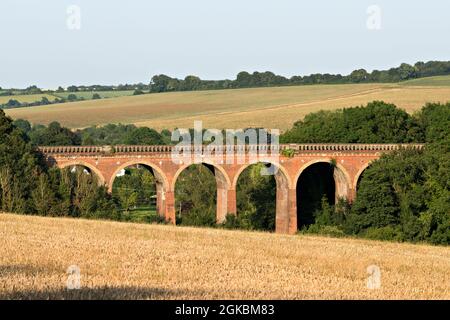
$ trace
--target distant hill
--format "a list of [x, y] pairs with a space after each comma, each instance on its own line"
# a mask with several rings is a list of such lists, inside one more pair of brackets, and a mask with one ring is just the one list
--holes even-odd
[[423, 87], [392, 84], [344, 84], [342, 85], [320, 85], [218, 90], [162, 93], [84, 101], [4, 110], [7, 114], [15, 119], [22, 118], [34, 123], [48, 124], [53, 121], [59, 121], [62, 125], [73, 128], [79, 128], [110, 123], [131, 123], [142, 126], [148, 126], [157, 129], [192, 128], [194, 120], [202, 120], [207, 128], [236, 128], [259, 127], [289, 129], [295, 121], [303, 118], [308, 113], [320, 110], [328, 110], [365, 104], [374, 100], [384, 100], [412, 112], [419, 109], [427, 102], [446, 102], [450, 100], [450, 87]]

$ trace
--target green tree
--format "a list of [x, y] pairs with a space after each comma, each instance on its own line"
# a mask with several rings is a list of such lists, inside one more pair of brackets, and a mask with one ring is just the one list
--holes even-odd
[[160, 145], [164, 143], [164, 142], [160, 134], [156, 130], [145, 127], [141, 127], [133, 130], [126, 136], [124, 140], [125, 144], [136, 145]]
[[348, 108], [335, 111], [322, 111], [309, 114], [302, 120], [295, 123], [293, 128], [289, 130], [279, 138], [282, 143], [403, 143], [423, 140], [423, 136], [422, 129], [417, 120], [409, 115], [404, 110], [398, 109], [395, 105], [382, 102], [383, 101], [374, 101], [365, 106]]
[[67, 96], [67, 100], [71, 102], [78, 100], [78, 97], [74, 94], [70, 94]]
[[56, 202], [55, 195], [52, 189], [46, 174], [41, 174], [37, 180], [36, 188], [32, 192], [32, 197], [36, 211], [40, 215], [55, 215], [55, 206]]

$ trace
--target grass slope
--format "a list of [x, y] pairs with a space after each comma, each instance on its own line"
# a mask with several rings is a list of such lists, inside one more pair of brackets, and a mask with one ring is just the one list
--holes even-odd
[[349, 85], [321, 85], [205, 91], [165, 93], [123, 97], [27, 108], [10, 109], [5, 112], [13, 118], [23, 118], [35, 123], [47, 124], [52, 121], [58, 121], [66, 126], [75, 128], [112, 123], [132, 123], [142, 126], [148, 126], [158, 129], [187, 128], [193, 127], [193, 120], [202, 120], [207, 128], [235, 128], [260, 127], [286, 129], [310, 112], [321, 110], [328, 110], [364, 104], [374, 100], [382, 100], [393, 103], [411, 112], [417, 110], [427, 102], [446, 102], [450, 100], [450, 87], [422, 87], [385, 84], [351, 84]]
[[[0, 299], [69, 299], [74, 298], [97, 299], [214, 299], [218, 298], [247, 299], [317, 299], [411, 299], [450, 299], [450, 252], [448, 247], [439, 247], [348, 239], [338, 239], [308, 236], [292, 236], [263, 233], [110, 222], [0, 214]], [[70, 265], [78, 265], [81, 271], [81, 290], [66, 290], [67, 270]], [[367, 289], [367, 267], [376, 264], [381, 270], [381, 289]]]
[[41, 94], [31, 94], [27, 95], [23, 94], [22, 95], [4, 96], [0, 96], [0, 104], [4, 104], [8, 102], [10, 100], [16, 100], [23, 103], [25, 102], [29, 103], [39, 101], [44, 97], [45, 97], [50, 101], [54, 101], [57, 97], [54, 95], [43, 93]]
[[82, 98], [87, 99], [87, 100], [92, 99], [93, 94], [97, 93], [98, 94], [99, 94], [101, 98], [114, 98], [124, 96], [129, 96], [133, 95], [133, 90], [117, 90], [113, 91], [89, 91], [71, 92], [67, 92], [55, 93], [55, 97], [56, 96], [60, 98], [66, 98], [71, 94], [75, 94], [78, 98]]
[[438, 76], [421, 78], [407, 81], [401, 83], [402, 85], [413, 86], [450, 86], [450, 76], [446, 75], [448, 76]]

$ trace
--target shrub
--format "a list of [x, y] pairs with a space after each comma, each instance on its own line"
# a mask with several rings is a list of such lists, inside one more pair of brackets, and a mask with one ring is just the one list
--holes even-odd
[[402, 232], [398, 228], [391, 226], [384, 226], [386, 227], [374, 228], [369, 228], [362, 232], [360, 235], [364, 237], [369, 239], [380, 240], [395, 240], [399, 241], [403, 240], [403, 236]]
[[206, 210], [196, 210], [195, 208], [183, 215], [182, 215], [180, 220], [180, 224], [190, 226], [204, 226], [215, 227], [216, 225], [216, 221], [215, 212]]

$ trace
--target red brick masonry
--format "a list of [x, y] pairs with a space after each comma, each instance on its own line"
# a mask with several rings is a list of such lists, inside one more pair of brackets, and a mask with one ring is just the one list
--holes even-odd
[[[418, 144], [290, 144], [277, 146], [263, 145], [254, 145], [213, 148], [206, 146], [201, 147], [149, 146], [83, 146], [39, 147], [50, 165], [56, 165], [61, 168], [77, 165], [86, 167], [97, 176], [101, 184], [105, 184], [110, 192], [117, 173], [128, 166], [139, 164], [150, 167], [156, 179], [157, 193], [157, 212], [168, 221], [175, 223], [174, 194], [176, 179], [183, 170], [194, 162], [206, 164], [213, 172], [217, 182], [217, 221], [222, 222], [227, 214], [236, 214], [236, 186], [239, 175], [247, 167], [256, 162], [265, 162], [277, 168], [275, 175], [277, 185], [276, 208], [276, 233], [295, 233], [297, 228], [296, 188], [299, 175], [310, 165], [320, 162], [333, 163], [336, 188], [336, 198], [344, 197], [351, 201], [355, 199], [357, 180], [372, 161], [379, 158], [382, 153], [390, 152], [404, 148], [422, 149], [424, 145]], [[195, 153], [198, 161], [194, 161], [194, 156], [187, 158], [177, 158], [173, 156], [183, 150]]]

